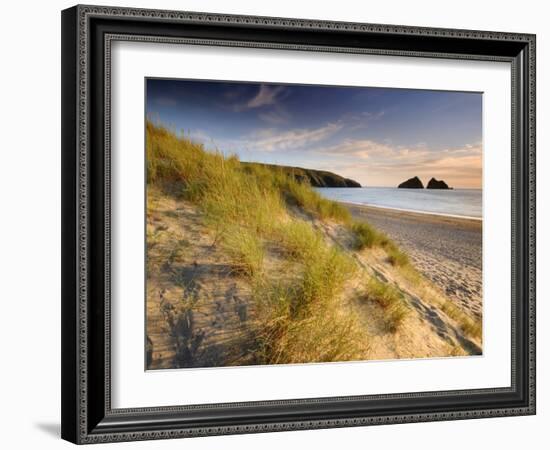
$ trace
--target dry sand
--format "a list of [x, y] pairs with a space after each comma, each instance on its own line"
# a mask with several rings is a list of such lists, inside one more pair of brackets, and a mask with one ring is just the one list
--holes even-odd
[[396, 241], [409, 256], [416, 267], [446, 294], [448, 298], [477, 318], [481, 318], [482, 312], [482, 221], [444, 216], [408, 212], [346, 203], [354, 218], [367, 221]]
[[252, 341], [249, 336], [251, 316], [248, 286], [243, 280], [231, 273], [231, 267], [227, 258], [213, 243], [213, 236], [205, 231], [202, 215], [196, 207], [168, 196], [160, 196], [150, 192], [148, 210], [148, 235], [147, 314], [146, 318], [148, 355], [147, 369], [241, 365], [251, 364], [247, 347]]

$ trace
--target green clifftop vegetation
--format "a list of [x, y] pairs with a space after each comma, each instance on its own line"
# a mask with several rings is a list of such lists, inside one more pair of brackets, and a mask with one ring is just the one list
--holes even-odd
[[349, 179], [328, 171], [310, 169], [306, 169], [298, 167], [274, 165], [258, 163], [244, 162], [240, 162], [244, 167], [251, 166], [263, 166], [272, 169], [281, 171], [295, 178], [299, 182], [307, 182], [313, 187], [345, 187], [352, 188], [361, 187], [361, 184], [355, 180]]

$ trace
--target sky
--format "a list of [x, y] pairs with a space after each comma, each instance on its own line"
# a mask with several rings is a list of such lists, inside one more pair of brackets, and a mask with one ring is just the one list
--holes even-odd
[[354, 87], [190, 80], [146, 79], [146, 116], [205, 145], [209, 149], [238, 155], [241, 160], [325, 170], [356, 180], [364, 186], [396, 186], [406, 179], [417, 176], [426, 184], [431, 177], [442, 179], [455, 188], [481, 188], [482, 179], [482, 93], [364, 87]]

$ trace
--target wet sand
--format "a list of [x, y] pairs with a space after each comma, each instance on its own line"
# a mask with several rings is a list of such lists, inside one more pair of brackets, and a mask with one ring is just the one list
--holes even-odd
[[355, 219], [367, 221], [393, 239], [409, 256], [417, 269], [436, 284], [453, 301], [476, 317], [481, 317], [482, 311], [482, 220], [475, 220], [394, 210], [346, 203]]

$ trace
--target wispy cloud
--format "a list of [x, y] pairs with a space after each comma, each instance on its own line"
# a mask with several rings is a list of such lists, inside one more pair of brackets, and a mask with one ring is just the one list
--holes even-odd
[[342, 129], [344, 125], [338, 123], [328, 123], [323, 126], [315, 128], [296, 128], [288, 130], [282, 130], [275, 128], [267, 128], [261, 129], [249, 134], [238, 140], [225, 140], [222, 145], [235, 149], [244, 149], [262, 152], [289, 151], [306, 148], [325, 140], [332, 136]]
[[247, 108], [256, 108], [261, 106], [270, 105], [275, 103], [278, 95], [285, 91], [285, 87], [283, 86], [270, 87], [262, 84], [260, 87], [258, 92], [255, 97], [254, 97], [247, 102]]
[[376, 112], [365, 111], [358, 114], [353, 114], [348, 117], [343, 118], [348, 124], [348, 130], [350, 131], [368, 128], [374, 122], [382, 118], [385, 114], [385, 110], [381, 110]]
[[259, 113], [258, 117], [263, 121], [269, 124], [274, 125], [279, 125], [284, 124], [289, 122], [291, 116], [283, 107], [279, 107], [275, 110], [266, 112]]
[[[327, 140], [343, 129], [350, 131], [366, 126], [371, 121], [380, 118], [385, 113], [382, 111], [378, 113], [363, 113], [355, 117], [345, 117], [316, 128], [299, 128], [284, 130], [277, 128], [261, 129], [249, 135], [245, 140], [247, 148], [254, 148], [261, 151], [288, 150], [307, 147], [313, 144], [323, 145], [323, 141]], [[369, 154], [384, 151], [390, 151], [390, 147], [383, 148], [384, 144], [380, 144], [373, 141], [365, 140], [360, 141], [348, 139], [333, 147], [322, 147], [316, 150], [319, 153], [349, 153], [361, 157], [365, 157]], [[280, 125], [286, 123], [290, 120], [290, 114], [277, 104], [274, 110], [259, 113], [259, 118], [272, 125]]]
[[328, 147], [322, 147], [315, 150], [316, 152], [334, 156], [353, 156], [362, 159], [366, 159], [375, 156], [387, 156], [395, 154], [396, 149], [386, 144], [367, 139], [344, 139], [342, 142]]
[[256, 94], [251, 98], [244, 102], [240, 102], [233, 105], [234, 111], [238, 112], [272, 105], [276, 105], [278, 101], [285, 91], [285, 86], [272, 86], [261, 84]]

